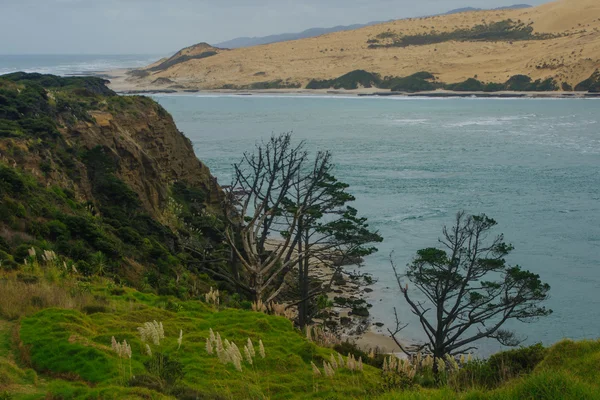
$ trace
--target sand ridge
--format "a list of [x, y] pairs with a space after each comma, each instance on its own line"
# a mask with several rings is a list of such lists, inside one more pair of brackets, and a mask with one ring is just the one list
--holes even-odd
[[[150, 84], [158, 78], [168, 78], [170, 86], [193, 89], [214, 89], [229, 85], [241, 86], [259, 82], [281, 80], [305, 85], [312, 79], [332, 79], [358, 68], [388, 76], [406, 76], [419, 71], [431, 71], [443, 82], [458, 82], [473, 77], [485, 82], [503, 82], [514, 74], [526, 74], [535, 79], [555, 78], [560, 83], [565, 82], [574, 85], [589, 77], [600, 65], [600, 0], [560, 0], [529, 9], [483, 11], [431, 17], [399, 20], [349, 31], [331, 33], [318, 37], [224, 51], [207, 58], [189, 60], [172, 66], [162, 71], [152, 72], [148, 77], [115, 83], [130, 90], [157, 88]], [[532, 23], [535, 32], [561, 35], [553, 39], [506, 42], [459, 42], [455, 41], [419, 46], [379, 48], [368, 48], [367, 41], [384, 32], [406, 35], [426, 33], [433, 31], [444, 32], [473, 27], [478, 24], [508, 20]]]

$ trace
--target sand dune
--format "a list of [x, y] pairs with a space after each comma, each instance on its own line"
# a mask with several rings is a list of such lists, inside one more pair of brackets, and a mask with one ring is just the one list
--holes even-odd
[[[560, 83], [565, 82], [573, 85], [589, 77], [600, 65], [600, 0], [561, 0], [530, 9], [474, 12], [414, 19], [400, 20], [350, 31], [333, 33], [313, 38], [231, 50], [216, 50], [217, 54], [203, 59], [192, 59], [173, 65], [163, 71], [154, 71], [145, 78], [129, 79], [126, 85], [132, 89], [148, 89], [157, 78], [168, 78], [172, 85], [188, 88], [213, 89], [228, 85], [242, 85], [279, 79], [304, 85], [312, 79], [331, 79], [358, 68], [383, 75], [406, 76], [419, 71], [433, 72], [442, 82], [458, 82], [475, 76], [483, 82], [503, 82], [514, 74], [526, 74], [535, 79], [553, 77]], [[478, 24], [509, 20], [532, 23], [535, 32], [561, 35], [555, 38], [542, 40], [483, 42], [461, 42], [453, 41], [427, 45], [403, 47], [369, 48], [367, 41], [384, 32], [402, 35], [411, 35], [432, 32], [446, 32], [473, 27]]]

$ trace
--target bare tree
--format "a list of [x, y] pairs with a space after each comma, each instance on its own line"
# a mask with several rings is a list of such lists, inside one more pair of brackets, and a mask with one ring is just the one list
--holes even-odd
[[298, 306], [301, 326], [308, 320], [307, 304], [310, 299], [322, 291], [309, 290], [309, 269], [317, 262], [330, 262], [332, 253], [341, 258], [370, 254], [376, 249], [363, 246], [368, 242], [381, 241], [381, 237], [369, 230], [365, 218], [358, 218], [356, 210], [345, 204], [355, 199], [346, 190], [349, 185], [339, 182], [332, 174], [333, 168], [330, 152], [318, 152], [311, 162], [302, 143], [293, 146], [290, 133], [272, 137], [268, 142], [257, 146], [256, 152], [252, 155], [245, 154], [242, 162], [235, 165], [235, 179], [229, 190], [225, 209], [228, 225], [224, 235], [243, 271], [234, 270], [227, 280], [236, 281], [240, 288], [251, 292], [255, 298], [268, 303], [275, 299], [286, 286], [285, 279], [288, 273], [296, 268], [298, 272], [299, 292]]
[[[287, 133], [279, 136], [273, 136], [269, 141], [258, 146], [254, 154], [244, 154], [242, 161], [234, 165], [235, 173], [234, 179], [228, 194], [224, 209], [228, 225], [225, 231], [225, 237], [237, 259], [247, 274], [234, 273], [234, 278], [239, 285], [252, 292], [257, 300], [272, 301], [279, 292], [278, 288], [270, 288], [276, 279], [298, 262], [299, 254], [290, 255], [288, 251], [293, 237], [292, 233], [296, 227], [299, 217], [303, 212], [301, 207], [290, 209], [289, 198], [293, 187], [299, 183], [300, 173], [307, 157], [303, 142], [295, 146], [291, 143], [291, 134]], [[274, 242], [272, 248], [267, 248], [267, 239], [274, 233], [279, 235], [284, 239]]]
[[[444, 249], [430, 248], [419, 250], [415, 259], [407, 267], [406, 274], [402, 276], [392, 261], [392, 265], [400, 289], [413, 314], [417, 317], [428, 339], [420, 349], [427, 349], [436, 358], [464, 353], [474, 348], [474, 342], [484, 338], [494, 339], [506, 346], [515, 346], [522, 343], [513, 332], [501, 328], [509, 319], [528, 323], [553, 312], [539, 304], [547, 299], [550, 286], [541, 282], [539, 275], [523, 270], [518, 266], [509, 266], [504, 259], [514, 248], [505, 242], [502, 234], [488, 240], [489, 231], [498, 223], [485, 215], [467, 215], [460, 211], [456, 217], [455, 225], [451, 229], [443, 228], [443, 237], [439, 241]], [[401, 281], [405, 275], [427, 300], [417, 302], [410, 293], [408, 285]], [[410, 353], [397, 338], [397, 334], [406, 326], [399, 322], [396, 314], [397, 327], [395, 331], [388, 330], [396, 342], [405, 353]]]

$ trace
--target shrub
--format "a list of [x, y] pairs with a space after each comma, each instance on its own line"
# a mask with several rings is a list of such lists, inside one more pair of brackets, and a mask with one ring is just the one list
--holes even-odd
[[596, 70], [589, 78], [581, 82], [575, 86], [574, 91], [579, 91], [600, 92], [600, 70]]
[[427, 45], [452, 41], [506, 41], [529, 40], [543, 40], [555, 37], [557, 35], [533, 33], [533, 27], [520, 22], [516, 22], [509, 19], [495, 22], [476, 25], [470, 28], [461, 29], [445, 32], [435, 32], [402, 36], [390, 31], [377, 35], [377, 38], [382, 40], [389, 39], [390, 41], [384, 44], [370, 44], [368, 48], [387, 47], [401, 47]]
[[507, 90], [516, 91], [525, 91], [529, 89], [529, 86], [532, 80], [529, 76], [525, 75], [515, 75], [510, 77], [505, 84]]
[[527, 347], [502, 352], [494, 354], [487, 360], [475, 360], [465, 364], [455, 376], [450, 381], [451, 386], [457, 389], [464, 389], [472, 387], [482, 387], [490, 389], [495, 388], [511, 379], [531, 373], [538, 364], [543, 361], [548, 351], [542, 344], [538, 344]]
[[569, 84], [567, 82], [563, 82], [561, 85], [561, 89], [564, 91], [573, 91], [573, 87]]
[[355, 70], [332, 80], [311, 80], [306, 87], [308, 89], [325, 89], [330, 88], [351, 90], [356, 89], [360, 86], [367, 88], [377, 86], [380, 81], [379, 75], [362, 70]]
[[485, 88], [485, 84], [474, 78], [470, 78], [462, 82], [451, 84], [447, 84], [444, 88], [448, 90], [461, 91], [483, 91]]

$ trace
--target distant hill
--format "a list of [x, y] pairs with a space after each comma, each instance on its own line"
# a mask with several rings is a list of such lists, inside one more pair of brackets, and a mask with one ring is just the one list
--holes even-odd
[[[353, 30], [365, 27], [392, 21], [391, 19], [386, 21], [374, 21], [364, 24], [356, 24], [344, 26], [341, 25], [329, 28], [311, 28], [298, 33], [288, 33], [278, 34], [261, 37], [240, 37], [236, 38], [216, 44], [215, 47], [226, 48], [230, 49], [248, 47], [267, 44], [309, 38], [314, 37], [330, 33]], [[448, 15], [462, 12], [481, 11], [485, 9], [470, 7], [454, 9], [441, 15]], [[495, 8], [492, 10], [515, 9], [529, 8], [532, 6], [525, 4], [517, 4], [515, 5]]]
[[460, 13], [465, 12], [479, 11], [490, 10], [496, 10], [519, 9], [523, 9], [530, 8], [533, 6], [526, 4], [516, 4], [514, 5], [506, 6], [489, 9], [470, 7], [459, 8], [457, 9], [451, 10], [443, 14], [444, 15], [448, 15]]
[[319, 36], [324, 34], [336, 32], [353, 30], [368, 26], [379, 24], [388, 21], [374, 21], [366, 24], [356, 24], [344, 26], [337, 26], [330, 28], [314, 28], [308, 29], [299, 33], [286, 33], [266, 36], [264, 37], [241, 37], [216, 44], [215, 47], [228, 48], [232, 49], [237, 48], [248, 47], [266, 44], [295, 40]]

